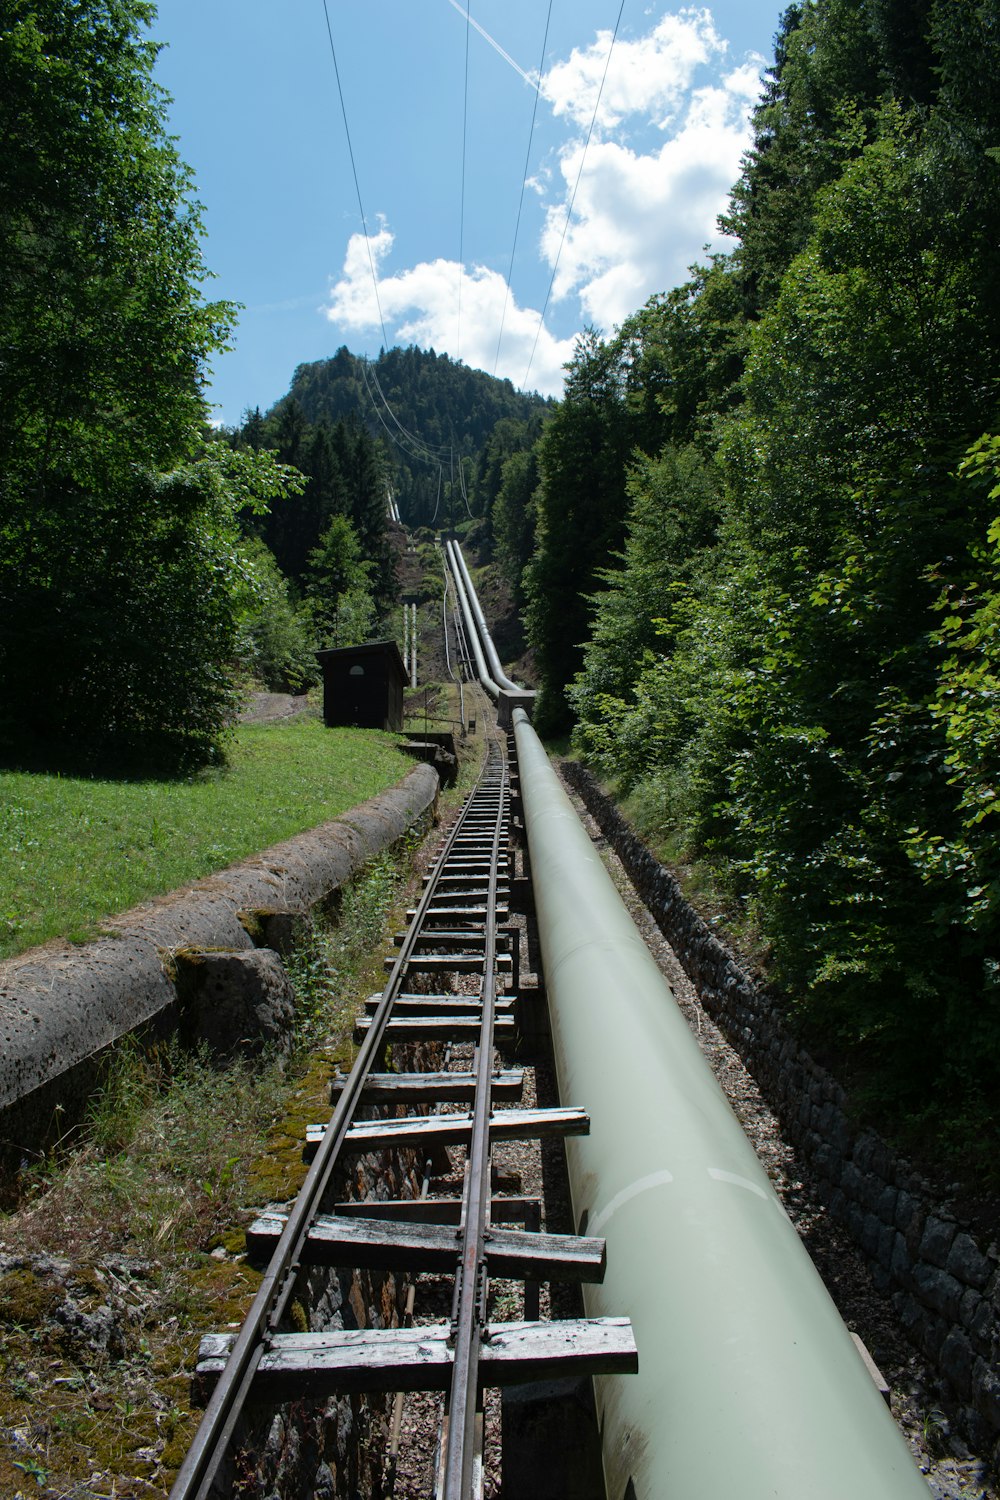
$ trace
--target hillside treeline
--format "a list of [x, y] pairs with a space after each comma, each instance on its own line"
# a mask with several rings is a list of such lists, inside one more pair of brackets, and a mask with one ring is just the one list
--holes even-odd
[[412, 348], [390, 350], [371, 363], [342, 348], [332, 358], [297, 367], [288, 392], [268, 412], [248, 411], [240, 427], [224, 435], [235, 453], [265, 454], [302, 477], [301, 488], [258, 515], [248, 509], [241, 514], [248, 564], [257, 584], [257, 596], [249, 602], [242, 635], [244, 665], [270, 687], [300, 687], [316, 679], [315, 649], [353, 644], [377, 634], [393, 634], [391, 610], [396, 598], [395, 565], [389, 542], [388, 499], [391, 493], [405, 524], [465, 525], [489, 508], [480, 482], [488, 453], [496, 452], [505, 432], [538, 434], [547, 404], [539, 397], [516, 396], [511, 385], [432, 352]]
[[209, 440], [202, 387], [206, 362], [225, 344], [234, 309], [204, 300], [199, 208], [192, 198], [190, 176], [167, 133], [164, 97], [151, 78], [157, 47], [145, 37], [153, 6], [138, 0], [82, 0], [70, 7], [48, 0], [10, 0], [0, 22], [0, 520], [0, 751], [17, 757], [82, 758], [101, 764], [188, 766], [212, 757], [235, 701], [231, 664], [238, 651], [247, 579], [240, 561], [238, 519], [294, 488], [297, 481], [264, 453], [238, 455]]
[[313, 426], [332, 427], [343, 420], [360, 421], [383, 448], [387, 474], [403, 523], [411, 527], [456, 525], [477, 510], [471, 494], [481, 454], [497, 425], [537, 421], [550, 404], [540, 397], [516, 392], [511, 382], [468, 367], [444, 354], [411, 346], [383, 351], [371, 362], [342, 348], [331, 358], [298, 366], [288, 393], [268, 414], [269, 423], [286, 421], [288, 408], [298, 409], [300, 419]]
[[494, 507], [497, 552], [523, 597], [542, 682], [541, 727], [571, 733], [578, 750], [634, 799], [648, 825], [682, 852], [706, 862], [769, 954], [770, 973], [810, 1030], [837, 1043], [899, 1117], [930, 1127], [945, 1116], [994, 1133], [1000, 1071], [1000, 787], [1000, 411], [1000, 7], [992, 0], [816, 0], [785, 12], [745, 163], [724, 221], [737, 245], [693, 270], [689, 284], [652, 300], [609, 339], [580, 339], [562, 401], [538, 440], [505, 461]]
[[[316, 678], [315, 649], [390, 633], [395, 583], [386, 531], [390, 490], [410, 522], [463, 515], [482, 444], [497, 422], [544, 407], [540, 400], [433, 353], [393, 350], [370, 367], [347, 353], [297, 370], [290, 393], [267, 415], [252, 411], [235, 432], [212, 432], [205, 397], [208, 366], [233, 332], [235, 307], [205, 301], [200, 212], [190, 174], [167, 131], [166, 98], [152, 77], [158, 46], [147, 34], [156, 12], [149, 0], [10, 0], [0, 18], [0, 488], [0, 756], [25, 763], [75, 763], [104, 770], [190, 770], [219, 755], [242, 690], [254, 683], [297, 690]], [[423, 433], [413, 442], [401, 430], [410, 421]], [[394, 415], [378, 395], [379, 386], [392, 396]]]

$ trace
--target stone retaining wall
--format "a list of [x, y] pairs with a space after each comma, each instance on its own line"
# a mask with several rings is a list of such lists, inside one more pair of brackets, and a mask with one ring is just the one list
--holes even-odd
[[833, 1217], [846, 1227], [867, 1258], [877, 1287], [890, 1294], [913, 1343], [927, 1356], [954, 1397], [957, 1414], [971, 1442], [1000, 1464], [1000, 1259], [995, 1243], [983, 1247], [946, 1206], [934, 1201], [928, 1185], [872, 1131], [854, 1125], [844, 1091], [795, 1039], [772, 1001], [686, 901], [674, 876], [656, 861], [585, 767], [565, 761], [560, 769], [597, 820], [667, 940], [674, 949], [711, 1015], [740, 1053], [793, 1144], [803, 1155]]

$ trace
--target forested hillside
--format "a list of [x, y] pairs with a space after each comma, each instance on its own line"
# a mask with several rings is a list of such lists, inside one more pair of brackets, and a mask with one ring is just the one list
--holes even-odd
[[583, 337], [570, 368], [566, 394], [534, 448], [506, 462], [495, 505], [497, 554], [523, 593], [543, 686], [540, 723], [551, 731], [572, 727], [576, 746], [640, 805], [649, 824], [685, 854], [708, 863], [770, 955], [770, 972], [810, 1029], [842, 1046], [894, 1116], [917, 1127], [962, 1117], [962, 1138], [995, 1141], [1000, 1072], [1000, 842], [1000, 664], [997, 629], [1000, 612], [1000, 12], [993, 0], [818, 0], [787, 9], [749, 151], [725, 221], [737, 247], [694, 270], [688, 285], [653, 299], [611, 338]]
[[315, 648], [352, 643], [392, 631], [388, 614], [396, 598], [395, 564], [389, 543], [388, 498], [393, 495], [405, 525], [452, 525], [489, 516], [497, 485], [499, 456], [531, 447], [550, 402], [516, 395], [511, 385], [444, 357], [412, 348], [384, 353], [374, 365], [342, 348], [332, 359], [297, 368], [288, 394], [265, 413], [249, 411], [241, 427], [225, 434], [228, 447], [237, 454], [271, 455], [284, 469], [302, 475], [301, 488], [266, 510], [242, 512], [243, 553], [257, 593], [244, 614], [242, 640], [245, 664], [269, 685], [297, 687], [315, 679]]
[[233, 673], [250, 580], [241, 560], [239, 514], [252, 514], [299, 483], [266, 453], [236, 453], [209, 439], [202, 386], [207, 361], [226, 341], [234, 309], [204, 300], [199, 213], [188, 173], [166, 131], [164, 98], [151, 79], [156, 47], [144, 34], [153, 8], [139, 0], [34, 0], [6, 5], [0, 35], [0, 262], [4, 272], [0, 308], [0, 753], [101, 765], [186, 767], [214, 756], [236, 700]]
[[412, 347], [386, 350], [371, 364], [342, 347], [332, 358], [297, 367], [287, 396], [268, 413], [268, 422], [280, 421], [289, 406], [297, 405], [304, 420], [313, 426], [355, 419], [385, 446], [388, 474], [404, 525], [445, 524], [453, 512], [456, 521], [467, 515], [465, 498], [472, 486], [480, 454], [497, 424], [503, 421], [527, 422], [551, 405], [540, 397], [517, 393], [509, 380], [501, 380], [437, 353]]

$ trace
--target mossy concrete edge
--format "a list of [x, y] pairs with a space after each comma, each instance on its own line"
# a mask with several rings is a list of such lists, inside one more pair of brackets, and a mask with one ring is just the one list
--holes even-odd
[[69, 1111], [72, 1097], [87, 1089], [96, 1059], [113, 1043], [133, 1032], [169, 1033], [176, 1024], [177, 998], [171, 954], [179, 948], [246, 950], [256, 946], [240, 915], [261, 911], [305, 913], [325, 901], [353, 874], [394, 842], [435, 805], [440, 784], [435, 770], [421, 764], [393, 787], [332, 820], [263, 851], [258, 855], [108, 920], [101, 937], [84, 945], [48, 944], [0, 964], [0, 1130], [6, 1154], [30, 1156], [51, 1136], [60, 1111]]

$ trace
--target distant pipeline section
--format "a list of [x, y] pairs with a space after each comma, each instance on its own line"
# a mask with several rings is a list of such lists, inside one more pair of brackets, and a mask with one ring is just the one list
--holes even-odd
[[460, 547], [455, 540], [446, 540], [445, 549], [447, 564], [451, 572], [468, 642], [474, 656], [475, 668], [480, 684], [497, 705], [500, 728], [510, 730], [513, 707], [530, 708], [535, 694], [512, 681], [504, 672]]
[[[927, 1500], [928, 1490], [864, 1362], [561, 785], [522, 707], [511, 710], [560, 1098], [587, 1098], [592, 1120], [590, 1135], [566, 1142], [576, 1233], [606, 1237], [608, 1266], [603, 1284], [585, 1289], [587, 1316], [628, 1315], [636, 1332], [640, 1373], [595, 1380], [608, 1500], [671, 1500], [698, 1494], [762, 1500]], [[480, 680], [494, 699], [515, 686], [502, 673], [457, 543], [446, 545]]]

